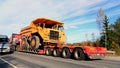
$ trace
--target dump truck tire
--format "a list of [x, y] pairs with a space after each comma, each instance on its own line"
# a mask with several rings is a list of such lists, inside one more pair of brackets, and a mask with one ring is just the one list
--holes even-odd
[[34, 50], [38, 49], [41, 44], [40, 45], [40, 40], [38, 36], [33, 36], [31, 40], [31, 43], [30, 43], [32, 47], [33, 51]]
[[82, 49], [78, 48], [76, 49], [75, 49], [73, 54], [74, 58], [74, 59], [79, 60], [85, 60], [85, 55]]
[[22, 46], [23, 44], [22, 50], [28, 50], [30, 46], [28, 43], [26, 38], [23, 38], [22, 41]]
[[71, 56], [70, 50], [68, 48], [64, 48], [62, 51], [62, 57], [65, 58], [70, 58]]
[[50, 48], [46, 48], [46, 52], [45, 52], [47, 56], [51, 56], [52, 54], [52, 52]]
[[54, 49], [53, 52], [53, 56], [58, 57], [60, 56], [60, 52], [59, 49]]

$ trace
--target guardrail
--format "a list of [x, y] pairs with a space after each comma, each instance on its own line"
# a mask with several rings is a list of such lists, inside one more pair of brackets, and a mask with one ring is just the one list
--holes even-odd
[[110, 54], [115, 55], [116, 52], [114, 51], [107, 51], [107, 54]]

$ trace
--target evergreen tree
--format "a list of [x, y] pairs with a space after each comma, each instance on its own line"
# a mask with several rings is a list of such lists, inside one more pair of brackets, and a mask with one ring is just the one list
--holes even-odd
[[103, 22], [103, 26], [102, 35], [100, 39], [100, 42], [101, 46], [106, 47], [108, 49], [110, 49], [111, 45], [110, 47], [110, 42], [109, 35], [110, 37], [109, 33], [110, 33], [108, 24], [109, 24], [107, 16], [105, 14], [105, 18]]
[[110, 34], [111, 46], [111, 50], [117, 51], [115, 52], [117, 53], [115, 54], [120, 55], [120, 18], [118, 18], [115, 23], [110, 25]]
[[113, 43], [117, 43], [115, 44], [120, 47], [120, 19], [119, 17], [115, 23], [110, 25], [111, 36], [111, 40], [115, 42]]

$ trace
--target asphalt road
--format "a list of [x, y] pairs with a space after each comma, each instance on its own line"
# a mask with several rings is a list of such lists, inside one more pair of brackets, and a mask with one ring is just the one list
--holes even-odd
[[119, 60], [114, 60], [115, 56], [114, 58], [106, 58], [102, 60], [93, 60], [85, 61], [81, 61], [70, 59], [66, 59], [58, 57], [47, 56], [41, 55], [32, 54], [28, 53], [16, 52], [12, 54], [5, 54], [0, 56], [0, 68], [120, 68], [120, 58], [117, 59]]

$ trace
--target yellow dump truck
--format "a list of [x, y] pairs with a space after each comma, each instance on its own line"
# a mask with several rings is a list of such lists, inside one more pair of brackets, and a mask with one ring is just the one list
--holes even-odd
[[31, 47], [32, 48], [37, 49], [45, 45], [57, 45], [59, 43], [60, 44], [64, 44], [65, 43], [65, 39], [64, 26], [63, 28], [64, 23], [53, 20], [52, 20], [45, 18], [39, 18], [37, 19], [32, 21], [29, 26], [22, 28], [20, 32], [21, 35], [25, 36], [23, 43], [26, 44], [27, 44], [27, 48]]

